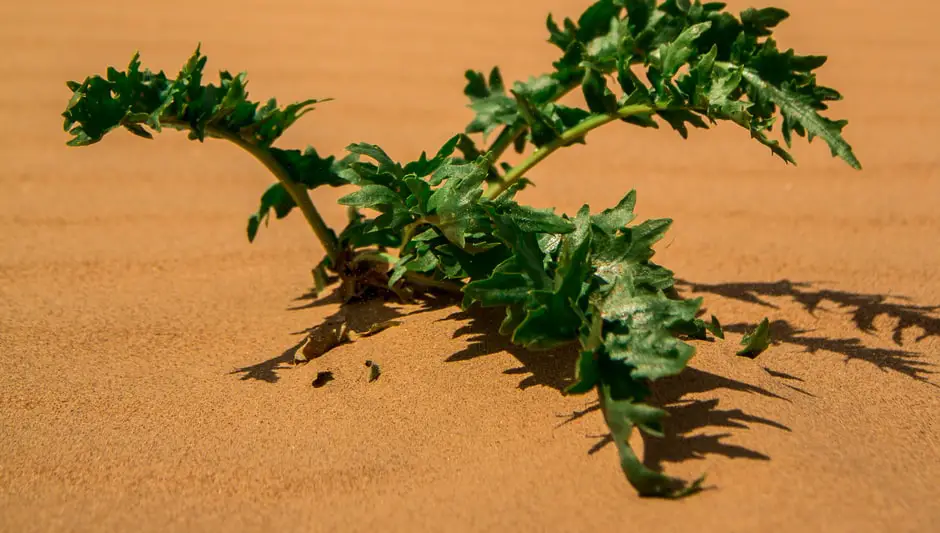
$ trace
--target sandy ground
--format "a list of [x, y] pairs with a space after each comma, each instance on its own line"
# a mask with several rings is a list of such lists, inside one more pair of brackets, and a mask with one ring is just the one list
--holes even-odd
[[[92, 2], [4, 2], [0, 8], [0, 166], [0, 531], [486, 531], [632, 530], [637, 531], [934, 531], [940, 516], [940, 311], [940, 140], [938, 3], [921, 0], [906, 3], [790, 0], [777, 2], [794, 13], [778, 40], [803, 52], [831, 55], [821, 77], [847, 96], [835, 111], [852, 122], [846, 133], [867, 169], [859, 174], [834, 161], [820, 142], [795, 149], [801, 166], [787, 168], [738, 130], [696, 131], [686, 143], [673, 133], [610, 127], [540, 166], [526, 201], [572, 212], [584, 201], [600, 209], [636, 186], [641, 217], [672, 216], [677, 221], [659, 256], [732, 328], [729, 342], [701, 345], [692, 370], [657, 388], [659, 401], [671, 406], [670, 436], [650, 449], [649, 460], [685, 478], [705, 472], [712, 490], [678, 503], [638, 499], [622, 478], [597, 411], [564, 423], [591, 401], [559, 395], [571, 371], [570, 353], [527, 355], [492, 334], [494, 317], [442, 305], [404, 307], [373, 302], [351, 310], [357, 326], [405, 314], [401, 326], [336, 350], [306, 367], [287, 365], [305, 330], [339, 311], [335, 303], [304, 298], [311, 283], [308, 268], [320, 253], [298, 216], [271, 225], [252, 246], [244, 238], [244, 221], [271, 178], [248, 156], [218, 141], [200, 146], [173, 132], [149, 143], [122, 133], [91, 149], [67, 149], [59, 116], [69, 95], [62, 82], [125, 63], [137, 48], [148, 65], [173, 71], [200, 40], [214, 68], [248, 69], [255, 97], [336, 97], [292, 130], [282, 145], [311, 143], [333, 154], [354, 140], [375, 142], [403, 159], [435, 147], [470, 118], [461, 94], [463, 68], [501, 65], [510, 80], [541, 72], [555, 56], [542, 27], [545, 13], [574, 14], [585, 2], [302, 0], [146, 3], [99, 0]], [[779, 344], [755, 361], [733, 356], [743, 326], [768, 315]], [[365, 359], [380, 361], [384, 374], [375, 384], [366, 381]], [[316, 390], [310, 382], [320, 370], [332, 370], [337, 380]], [[317, 191], [316, 200], [328, 207], [341, 191]], [[325, 207], [328, 220], [342, 223], [342, 209]]]

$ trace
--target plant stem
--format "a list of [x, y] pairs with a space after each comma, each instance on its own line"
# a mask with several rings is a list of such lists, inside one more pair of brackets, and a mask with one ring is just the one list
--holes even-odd
[[504, 192], [513, 184], [524, 176], [528, 171], [557, 150], [583, 137], [592, 130], [615, 120], [638, 115], [651, 114], [662, 109], [652, 104], [635, 104], [622, 107], [615, 112], [603, 115], [594, 116], [565, 131], [556, 138], [538, 149], [517, 165], [510, 169], [500, 182], [490, 185], [485, 194], [487, 199], [495, 199]]
[[[269, 150], [263, 147], [253, 144], [230, 132], [209, 126], [206, 131], [209, 136], [226, 140], [232, 142], [252, 155], [264, 165], [275, 177], [289, 194], [296, 205], [300, 210], [323, 247], [328, 258], [335, 266], [339, 251], [339, 245], [335, 235], [329, 228], [315, 207], [304, 186], [292, 179], [287, 169], [279, 162], [275, 158]], [[181, 121], [163, 118], [162, 124], [179, 129], [189, 129], [189, 124]]]
[[[492, 154], [493, 166], [497, 163], [504, 152], [511, 146], [518, 136], [524, 132], [527, 126], [526, 122], [520, 117], [514, 124], [505, 126], [491, 146], [485, 151]], [[557, 92], [549, 101], [553, 102], [563, 97], [580, 85], [578, 82], [573, 82], [567, 86], [561, 87]]]
[[416, 285], [420, 285], [436, 289], [455, 294], [462, 294], [462, 284], [459, 284], [443, 280], [438, 280], [419, 274], [412, 272], [407, 272], [404, 277], [410, 282]]

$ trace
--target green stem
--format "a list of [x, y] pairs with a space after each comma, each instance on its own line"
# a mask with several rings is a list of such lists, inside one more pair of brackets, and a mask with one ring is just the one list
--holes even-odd
[[[315, 207], [307, 191], [305, 186], [293, 180], [288, 170], [275, 158], [270, 150], [247, 141], [233, 133], [209, 126], [206, 131], [209, 136], [226, 140], [232, 142], [252, 155], [264, 165], [275, 177], [288, 193], [305, 218], [323, 247], [328, 258], [335, 266], [339, 251], [339, 245], [335, 235], [329, 228]], [[162, 124], [178, 129], [187, 129], [191, 127], [188, 123], [172, 119], [162, 118]]]
[[442, 280], [438, 280], [419, 274], [412, 272], [407, 272], [404, 277], [411, 283], [437, 289], [454, 294], [462, 294], [462, 284], [459, 284]]
[[[514, 124], [505, 126], [491, 146], [485, 151], [493, 155], [492, 160], [494, 165], [498, 162], [503, 153], [513, 144], [517, 137], [523, 133], [527, 126], [526, 122], [520, 117]], [[553, 102], [561, 98], [579, 86], [579, 83], [574, 82], [569, 85], [561, 88], [549, 101]]]
[[500, 182], [490, 185], [485, 194], [487, 199], [495, 199], [521, 178], [532, 168], [557, 150], [583, 137], [592, 130], [611, 122], [632, 116], [651, 114], [662, 109], [652, 104], [635, 104], [622, 107], [615, 112], [607, 114], [594, 116], [565, 131], [556, 138], [538, 149], [517, 165], [510, 169]]

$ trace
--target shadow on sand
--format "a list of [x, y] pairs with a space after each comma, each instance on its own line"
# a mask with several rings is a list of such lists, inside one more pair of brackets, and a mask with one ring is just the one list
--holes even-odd
[[[656, 382], [650, 403], [665, 408], [670, 414], [664, 438], [648, 437], [644, 461], [650, 468], [661, 469], [664, 463], [675, 463], [712, 455], [757, 460], [770, 460], [766, 454], [732, 442], [733, 435], [728, 430], [745, 430], [755, 424], [786, 431], [791, 429], [776, 421], [753, 415], [737, 408], [723, 409], [718, 399], [692, 399], [687, 397], [725, 390], [750, 393], [785, 402], [791, 401], [763, 388], [689, 367], [681, 375]], [[823, 303], [831, 303], [850, 313], [858, 330], [872, 336], [875, 332], [874, 321], [881, 315], [896, 320], [891, 339], [900, 346], [906, 331], [913, 328], [921, 329], [917, 342], [940, 334], [939, 306], [922, 306], [893, 302], [885, 295], [863, 294], [813, 288], [812, 284], [784, 281], [756, 283], [701, 284], [680, 281], [680, 287], [694, 293], [707, 293], [777, 309], [767, 297], [788, 297], [801, 305], [806, 312], [814, 315]], [[498, 332], [502, 311], [475, 307], [468, 310], [457, 310], [441, 320], [464, 322], [453, 334], [467, 343], [465, 347], [447, 358], [447, 362], [462, 361], [498, 353], [510, 353], [520, 364], [503, 373], [523, 376], [517, 387], [547, 386], [562, 391], [571, 381], [577, 352], [573, 346], [547, 351], [529, 351], [516, 346]], [[770, 325], [775, 344], [789, 344], [803, 347], [808, 353], [831, 352], [850, 360], [858, 359], [927, 383], [930, 364], [919, 359], [922, 354], [904, 349], [887, 349], [867, 346], [860, 338], [838, 338], [812, 337], [783, 320], [776, 320]], [[341, 317], [353, 331], [364, 332], [377, 323], [456, 305], [458, 301], [452, 296], [428, 296], [412, 304], [403, 305], [380, 299], [345, 305], [325, 319], [324, 323]], [[302, 340], [276, 356], [257, 364], [234, 370], [244, 380], [278, 381], [278, 370], [291, 366], [295, 353], [303, 344]], [[291, 309], [306, 309], [339, 303], [339, 296], [334, 293], [321, 299], [309, 294], [300, 297]], [[763, 367], [767, 374], [789, 389], [809, 397], [814, 397], [799, 386], [803, 379]], [[566, 424], [600, 409], [596, 404], [566, 416]], [[610, 435], [600, 436], [588, 452], [593, 454], [611, 442]], [[725, 330], [742, 333], [749, 328], [744, 324], [731, 324]], [[296, 334], [310, 334], [319, 325]]]
[[[858, 331], [870, 336], [876, 336], [875, 320], [880, 317], [894, 322], [890, 337], [898, 349], [882, 348], [869, 346], [859, 337], [835, 338], [806, 335], [814, 330], [800, 330], [785, 320], [774, 320], [771, 325], [771, 336], [775, 344], [786, 344], [803, 347], [807, 353], [829, 352], [843, 356], [844, 361], [859, 360], [864, 361], [886, 371], [894, 371], [919, 381], [929, 383], [928, 376], [934, 374], [931, 363], [923, 360], [924, 353], [911, 350], [910, 342], [907, 348], [902, 348], [905, 333], [916, 334], [913, 345], [932, 337], [940, 337], [940, 306], [924, 306], [911, 304], [906, 298], [875, 294], [862, 294], [813, 287], [812, 283], [800, 283], [783, 280], [775, 282], [704, 284], [681, 281], [679, 286], [697, 294], [711, 294], [778, 310], [768, 297], [784, 297], [800, 305], [805, 312], [815, 317], [823, 304], [833, 305], [850, 316], [853, 323]], [[728, 331], [742, 333], [749, 329], [746, 324], [733, 324], [725, 327]]]

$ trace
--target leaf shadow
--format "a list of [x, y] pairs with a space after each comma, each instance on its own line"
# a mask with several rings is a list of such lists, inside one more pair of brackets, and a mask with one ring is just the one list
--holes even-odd
[[733, 430], [749, 430], [754, 424], [789, 432], [790, 428], [776, 420], [747, 413], [741, 408], [721, 409], [719, 398], [697, 399], [685, 399], [688, 395], [715, 393], [719, 391], [731, 391], [758, 395], [775, 400], [791, 401], [767, 389], [693, 368], [688, 368], [682, 374], [658, 381], [654, 387], [651, 403], [665, 409], [669, 414], [662, 438], [643, 435], [645, 445], [644, 463], [651, 468], [661, 470], [664, 463], [677, 463], [689, 460], [700, 460], [709, 455], [718, 455], [732, 459], [771, 460], [768, 455], [758, 450], [733, 442]]
[[[894, 371], [935, 387], [939, 386], [929, 381], [928, 376], [937, 373], [931, 369], [934, 365], [921, 359], [921, 354], [907, 350], [872, 347], [864, 345], [859, 338], [835, 338], [815, 337], [804, 335], [813, 331], [798, 329], [785, 320], [776, 320], [770, 323], [771, 338], [774, 345], [786, 344], [804, 347], [804, 353], [815, 354], [819, 352], [829, 352], [841, 355], [845, 363], [855, 360], [861, 360], [873, 365], [884, 371]], [[752, 328], [747, 324], [740, 323], [723, 326], [725, 330], [737, 333], [745, 333]]]
[[[881, 317], [895, 321], [890, 338], [899, 347], [903, 346], [904, 335], [918, 327], [921, 331], [914, 344], [932, 337], [940, 337], [940, 306], [914, 305], [907, 298], [878, 294], [866, 294], [815, 287], [810, 282], [792, 282], [786, 279], [774, 282], [708, 284], [680, 281], [679, 285], [694, 293], [705, 293], [775, 309], [780, 307], [769, 301], [768, 297], [786, 297], [799, 304], [804, 311], [815, 317], [823, 304], [830, 303], [847, 312], [856, 328], [861, 332], [873, 336], [877, 336], [876, 319]], [[937, 372], [930, 370], [935, 365], [921, 359], [925, 354], [907, 349], [890, 349], [868, 346], [859, 338], [833, 338], [806, 336], [813, 330], [800, 330], [784, 320], [776, 320], [771, 325], [771, 336], [777, 344], [782, 343], [803, 346], [808, 353], [826, 351], [842, 355], [845, 361], [862, 360], [885, 371], [892, 370], [916, 380], [938, 386], [928, 381], [928, 376]], [[724, 328], [729, 331], [743, 334], [748, 326], [741, 324], [733, 324]]]
[[[644, 436], [647, 441], [644, 461], [650, 468], [661, 470], [665, 462], [676, 463], [712, 455], [759, 460], [770, 460], [766, 454], [734, 442], [732, 431], [713, 431], [719, 429], [738, 431], [746, 430], [756, 424], [790, 432], [788, 427], [774, 420], [750, 414], [739, 408], [723, 409], [718, 398], [700, 399], [701, 395], [725, 390], [748, 393], [782, 401], [790, 401], [764, 388], [689, 367], [678, 376], [657, 381], [652, 388], [653, 392], [650, 403], [664, 408], [670, 415], [666, 422], [666, 431], [663, 438]], [[475, 307], [453, 313], [441, 320], [468, 321], [453, 334], [455, 338], [464, 337], [469, 345], [447, 358], [448, 362], [462, 361], [506, 351], [515, 358], [521, 366], [508, 369], [503, 373], [524, 376], [517, 386], [522, 389], [540, 385], [562, 390], [571, 383], [578, 349], [573, 345], [546, 351], [529, 351], [512, 344], [508, 337], [498, 334], [501, 311]], [[588, 407], [563, 416], [562, 426], [601, 409], [595, 402]], [[588, 453], [593, 454], [612, 442], [611, 436], [605, 433], [589, 448]], [[782, 373], [775, 374], [768, 370], [770, 377], [786, 380], [799, 379]], [[688, 399], [688, 395], [697, 395], [697, 399]]]
[[294, 367], [295, 354], [303, 347], [309, 335], [315, 335], [318, 329], [337, 322], [344, 322], [351, 331], [362, 334], [368, 332], [374, 325], [389, 321], [438, 309], [452, 305], [455, 301], [451, 296], [436, 296], [432, 293], [426, 293], [417, 298], [415, 303], [407, 305], [395, 304], [386, 299], [378, 298], [343, 304], [337, 289], [329, 294], [319, 299], [314, 293], [308, 293], [294, 300], [309, 300], [308, 304], [288, 309], [300, 310], [333, 305], [340, 305], [337, 310], [323, 319], [318, 324], [292, 334], [301, 336], [300, 340], [278, 355], [252, 365], [233, 369], [229, 374], [239, 374], [241, 380], [254, 380], [275, 383], [279, 380], [279, 371]]
[[445, 321], [467, 321], [452, 334], [454, 339], [461, 338], [467, 342], [467, 346], [449, 356], [445, 362], [458, 362], [503, 352], [507, 352], [517, 360], [521, 366], [505, 370], [503, 374], [524, 376], [517, 386], [522, 390], [537, 386], [545, 386], [561, 391], [572, 381], [572, 375], [577, 352], [573, 345], [562, 346], [556, 349], [533, 351], [512, 343], [509, 337], [498, 332], [502, 319], [502, 311], [494, 309], [475, 306], [467, 310], [458, 310], [440, 320]]
[[[739, 408], [723, 409], [719, 407], [721, 402], [720, 398], [692, 399], [686, 396], [732, 391], [758, 395], [776, 400], [791, 401], [764, 388], [721, 376], [689, 366], [678, 376], [663, 379], [656, 382], [649, 403], [663, 409], [668, 413], [662, 438], [641, 433], [644, 445], [643, 462], [647, 467], [657, 471], [663, 471], [665, 463], [680, 463], [691, 460], [702, 460], [713, 454], [731, 459], [770, 460], [770, 456], [763, 452], [732, 441], [735, 431], [749, 430], [754, 424], [790, 432], [790, 427], [772, 419], [750, 414]], [[592, 437], [596, 440], [587, 453], [595, 454], [614, 441], [610, 434]], [[568, 423], [601, 409], [595, 401], [591, 406], [567, 416], [564, 423]]]

